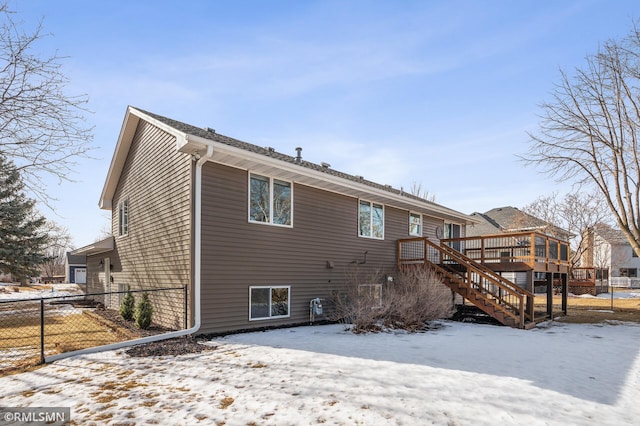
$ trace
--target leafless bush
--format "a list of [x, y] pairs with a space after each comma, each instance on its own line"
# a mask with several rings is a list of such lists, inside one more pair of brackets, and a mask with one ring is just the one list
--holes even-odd
[[383, 275], [378, 271], [364, 271], [356, 266], [346, 271], [347, 278], [345, 286], [334, 290], [331, 296], [333, 308], [329, 315], [329, 319], [346, 323], [352, 325], [354, 331], [360, 332], [380, 330], [379, 320], [382, 309], [381, 306], [381, 297], [377, 297], [377, 289], [381, 290], [379, 295], [381, 296], [382, 290], [382, 284]]
[[435, 274], [420, 268], [401, 271], [392, 282], [387, 282], [381, 272], [363, 272], [355, 269], [348, 272], [347, 285], [333, 292], [332, 299], [334, 309], [330, 316], [332, 320], [337, 320], [350, 324], [353, 332], [379, 331], [386, 328], [414, 331], [424, 328], [427, 322], [435, 319], [448, 318], [453, 312], [453, 305], [450, 291]]
[[388, 328], [397, 328], [414, 331], [424, 328], [426, 322], [436, 319], [449, 318], [453, 313], [453, 303], [450, 290], [446, 287], [435, 273], [422, 268], [412, 268], [402, 271], [394, 282], [388, 285], [383, 304], [384, 308], [383, 325]]

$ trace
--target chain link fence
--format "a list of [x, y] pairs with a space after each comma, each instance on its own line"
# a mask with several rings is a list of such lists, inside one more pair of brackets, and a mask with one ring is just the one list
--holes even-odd
[[[10, 371], [46, 362], [47, 356], [135, 339], [148, 336], [186, 329], [188, 325], [188, 301], [187, 286], [181, 287], [56, 296], [17, 300], [0, 300], [0, 376]], [[146, 293], [152, 308], [151, 324], [144, 330], [137, 327], [134, 320], [124, 320], [119, 313], [119, 306], [127, 292], [133, 296], [136, 309]]]

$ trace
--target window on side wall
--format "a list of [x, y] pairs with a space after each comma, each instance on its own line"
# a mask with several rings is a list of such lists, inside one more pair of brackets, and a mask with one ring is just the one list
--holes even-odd
[[379, 204], [374, 203], [367, 201], [359, 200], [359, 236], [378, 239], [384, 239], [384, 206]]
[[417, 213], [409, 213], [409, 235], [414, 236], [422, 236], [422, 215]]
[[292, 183], [256, 174], [251, 173], [249, 180], [249, 222], [270, 224], [282, 226], [292, 226]]
[[625, 277], [633, 278], [637, 278], [637, 268], [620, 268], [620, 276]]
[[124, 236], [128, 235], [129, 223], [129, 206], [128, 199], [124, 199], [119, 203], [118, 208], [118, 236]]
[[367, 307], [374, 308], [378, 308], [382, 306], [382, 284], [362, 284], [358, 286], [358, 296], [361, 302]]
[[260, 320], [282, 318], [290, 317], [290, 309], [289, 305], [290, 297], [290, 286], [252, 286], [249, 290], [249, 320]]

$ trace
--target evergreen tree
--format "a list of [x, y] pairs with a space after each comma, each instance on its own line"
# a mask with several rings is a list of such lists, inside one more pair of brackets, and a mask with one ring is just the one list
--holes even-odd
[[135, 300], [133, 295], [130, 291], [129, 286], [125, 295], [121, 303], [119, 312], [122, 318], [128, 321], [132, 320], [134, 318], [135, 306]]
[[46, 260], [45, 249], [48, 242], [48, 236], [42, 227], [47, 221], [34, 210], [35, 201], [28, 199], [24, 192], [24, 184], [16, 167], [0, 151], [0, 272], [11, 274], [14, 278], [24, 283], [28, 277], [39, 273], [38, 266]]
[[147, 329], [150, 325], [152, 320], [153, 308], [150, 301], [148, 293], [144, 292], [141, 299], [136, 307], [136, 310], [134, 316], [136, 325], [141, 329]]

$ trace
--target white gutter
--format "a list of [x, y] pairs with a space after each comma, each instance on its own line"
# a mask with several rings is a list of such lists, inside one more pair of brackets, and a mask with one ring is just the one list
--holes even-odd
[[194, 260], [194, 325], [188, 329], [151, 336], [84, 349], [49, 356], [45, 356], [45, 363], [53, 362], [62, 359], [74, 356], [118, 349], [125, 347], [174, 338], [196, 333], [199, 329], [201, 325], [201, 236], [202, 221], [201, 219], [202, 197], [202, 167], [213, 155], [213, 146], [209, 144], [205, 155], [197, 160], [195, 174], [195, 207], [194, 222], [195, 234], [194, 243], [195, 247]]

